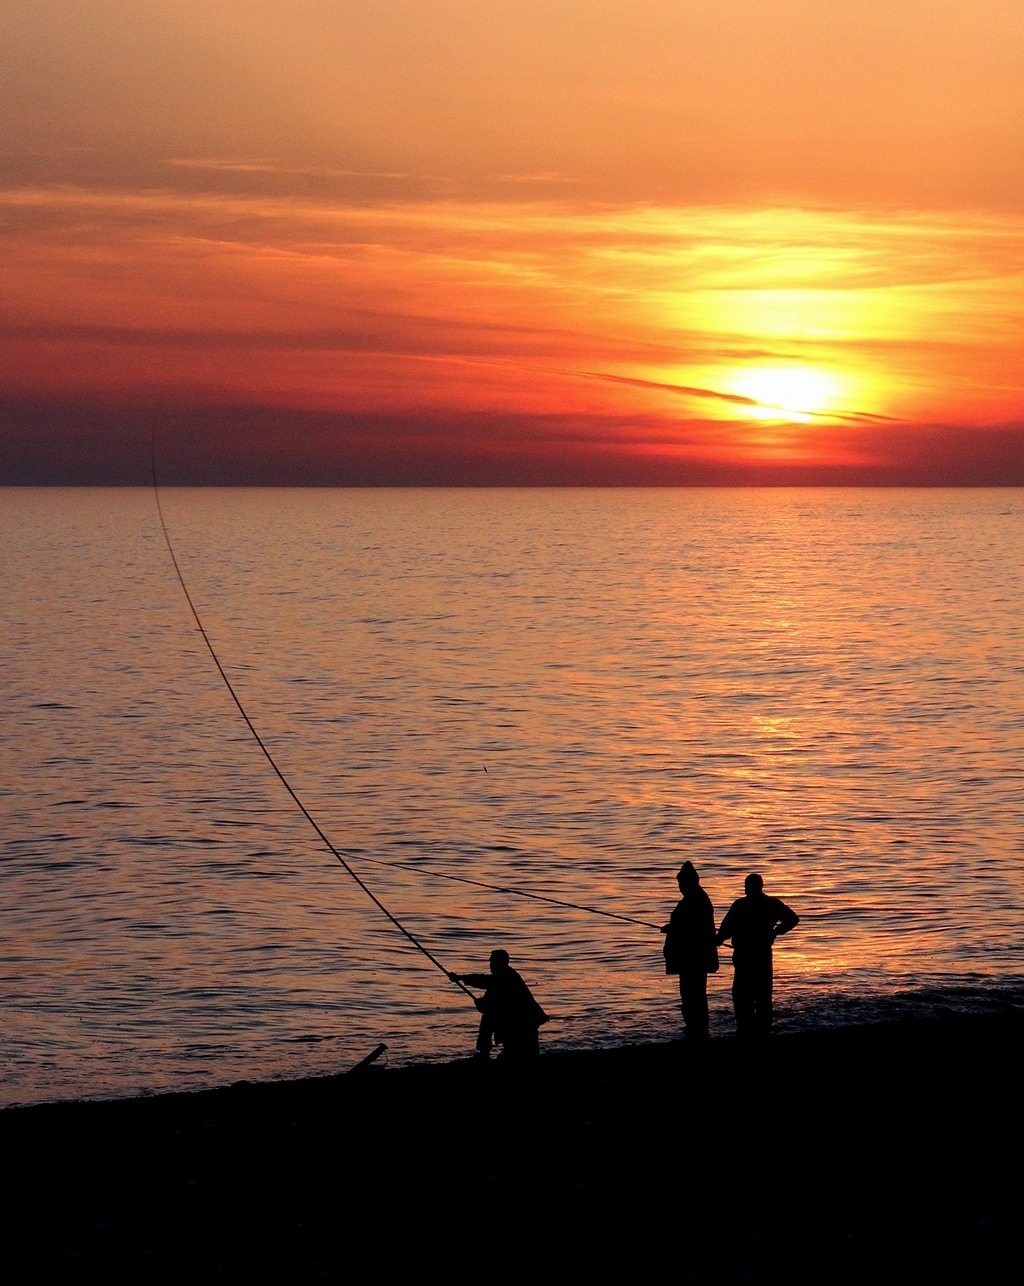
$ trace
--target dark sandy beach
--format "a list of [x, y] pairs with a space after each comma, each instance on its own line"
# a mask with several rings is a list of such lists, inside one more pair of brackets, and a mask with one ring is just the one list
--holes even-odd
[[127, 1101], [16, 1108], [0, 1114], [5, 1186], [3, 1252], [12, 1280], [265, 1281], [450, 1278], [640, 1280], [654, 1276], [696, 1281], [873, 1281], [976, 1280], [1017, 1253], [1022, 1153], [1020, 1066], [1024, 1018], [1009, 1014], [943, 1019], [777, 1037], [760, 1049], [718, 1039], [700, 1056], [678, 1044], [544, 1056], [530, 1075], [464, 1063], [362, 1072], [358, 1075]]

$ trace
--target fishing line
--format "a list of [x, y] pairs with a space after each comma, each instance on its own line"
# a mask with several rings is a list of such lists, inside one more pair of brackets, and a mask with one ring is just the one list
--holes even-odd
[[598, 908], [571, 902], [514, 887], [501, 886], [442, 871], [416, 863], [402, 862], [374, 857], [360, 853], [361, 860], [397, 869], [405, 869], [429, 875], [435, 878], [462, 883], [504, 894], [530, 899], [605, 917], [659, 931], [661, 926], [636, 918]]
[[160, 523], [167, 548], [178, 580], [198, 629], [214, 662], [218, 672], [251, 734], [276, 775], [320, 839], [348, 874], [386, 918], [442, 973], [468, 996], [475, 1000], [473, 993], [461, 982], [453, 979], [448, 971], [435, 956], [384, 904], [360, 877], [330, 840], [310, 813], [284, 774], [253, 724], [224, 669], [202, 622], [188, 589], [176, 556], [163, 513], [156, 471], [156, 435], [159, 412], [158, 408], [153, 421], [151, 440], [151, 469], [154, 492]]
[[[384, 905], [362, 880], [345, 859], [343, 852], [336, 848], [310, 813], [281, 770], [247, 714], [214, 649], [189, 592], [178, 562], [164, 517], [157, 480], [155, 447], [159, 410], [154, 418], [151, 445], [151, 468], [154, 493], [164, 538], [176, 575], [196, 624], [219, 673], [247, 727], [273, 770], [320, 839], [352, 878], [388, 919], [440, 970], [448, 977], [448, 972], [433, 955]], [[541, 902], [659, 931], [661, 926], [630, 916], [510, 886], [498, 885], [412, 863], [377, 858], [360, 853], [360, 860], [395, 869], [402, 869], [503, 894]], [[459, 987], [469, 995], [473, 994], [459, 982]]]

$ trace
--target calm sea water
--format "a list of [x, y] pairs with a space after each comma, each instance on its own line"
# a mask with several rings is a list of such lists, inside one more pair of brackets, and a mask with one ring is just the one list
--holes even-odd
[[[483, 969], [490, 948], [503, 944], [555, 1020], [541, 1033], [548, 1048], [670, 1038], [680, 1027], [674, 981], [662, 974], [660, 935], [641, 928], [442, 881], [417, 866], [523, 887], [661, 923], [674, 905], [677, 864], [692, 858], [721, 916], [752, 868], [803, 917], [776, 951], [780, 1026], [839, 1022], [944, 1006], [965, 1007], [1024, 1001], [1024, 491], [521, 491], [175, 490], [164, 493], [168, 522], [198, 608], [253, 719], [313, 814], [373, 887], [451, 969]], [[455, 1056], [472, 1050], [475, 1011], [380, 915], [311, 833], [250, 740], [196, 633], [162, 543], [152, 495], [143, 490], [0, 490], [3, 613], [0, 930], [0, 1102], [110, 1095], [339, 1071], [385, 1040], [395, 1061]], [[728, 964], [712, 983], [713, 1024], [731, 1031]]]

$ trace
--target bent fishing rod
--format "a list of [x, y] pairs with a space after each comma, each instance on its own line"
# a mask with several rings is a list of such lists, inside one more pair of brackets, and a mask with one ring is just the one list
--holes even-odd
[[[221, 678], [249, 731], [274, 772], [317, 835], [350, 876], [397, 929], [451, 981], [451, 975], [437, 959], [388, 909], [357, 874], [343, 855], [352, 851], [337, 848], [312, 816], [282, 771], [255, 727], [230, 681], [207, 633], [190, 594], [174, 550], [163, 512], [156, 467], [156, 438], [159, 408], [154, 417], [151, 439], [151, 472], [155, 499], [162, 531], [174, 570], [194, 620]], [[361, 860], [396, 869], [410, 870], [436, 878], [588, 913], [658, 931], [662, 927], [645, 920], [511, 886], [493, 884], [414, 863], [406, 863], [360, 854]], [[457, 984], [471, 998], [472, 994], [462, 983]]]
[[220, 660], [203, 624], [187, 586], [172, 543], [163, 512], [156, 470], [156, 436], [159, 413], [159, 407], [153, 421], [151, 440], [151, 469], [154, 494], [163, 535], [177, 578], [196, 624], [220, 676], [249, 731], [272, 769], [294, 802], [328, 850], [338, 861], [346, 872], [379, 910], [430, 963], [475, 1002], [475, 995], [438, 960], [436, 956], [393, 914], [367, 885], [331, 841], [309, 811], [279, 766], [248, 715]]

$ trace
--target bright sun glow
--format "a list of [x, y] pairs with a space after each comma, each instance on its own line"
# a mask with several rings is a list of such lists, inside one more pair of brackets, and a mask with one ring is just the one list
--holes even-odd
[[745, 410], [751, 417], [765, 420], [778, 419], [782, 416], [798, 422], [807, 422], [828, 412], [838, 401], [842, 392], [842, 382], [837, 377], [817, 369], [793, 366], [789, 367], [752, 367], [739, 370], [728, 379], [727, 391], [752, 399], [759, 404]]

